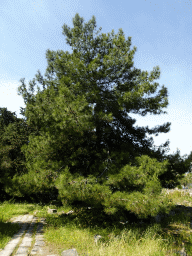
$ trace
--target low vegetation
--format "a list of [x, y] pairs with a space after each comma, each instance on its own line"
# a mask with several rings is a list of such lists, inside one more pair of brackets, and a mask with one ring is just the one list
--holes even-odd
[[[49, 205], [21, 203], [14, 203], [13, 201], [3, 202], [0, 207], [0, 214], [1, 218], [0, 227], [0, 248], [2, 249], [15, 233], [19, 230], [19, 225], [8, 222], [12, 217], [25, 214], [33, 214], [38, 217], [46, 217], [47, 224], [44, 228], [44, 234], [45, 240], [50, 247], [57, 248], [60, 253], [64, 250], [75, 248], [79, 254], [88, 255], [140, 255], [147, 256], [151, 255], [155, 256], [174, 255], [178, 255], [177, 252], [181, 251], [185, 248], [187, 255], [192, 255], [192, 238], [190, 225], [192, 208], [192, 198], [187, 194], [185, 195], [178, 191], [168, 195], [168, 196], [176, 206], [169, 214], [163, 216], [159, 222], [156, 222], [155, 219], [150, 218], [146, 220], [136, 220], [131, 215], [125, 220], [115, 220], [109, 215], [105, 215], [95, 209], [90, 209], [82, 208], [81, 210], [67, 206], [61, 207], [55, 204]], [[58, 214], [47, 214], [48, 207], [57, 209]], [[94, 240], [95, 233], [103, 236], [96, 244]], [[71, 210], [75, 210], [73, 214], [65, 215], [65, 213]]]

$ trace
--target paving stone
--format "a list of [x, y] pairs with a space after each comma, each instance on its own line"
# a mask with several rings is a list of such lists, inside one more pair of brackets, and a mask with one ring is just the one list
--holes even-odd
[[28, 230], [28, 234], [30, 235], [34, 233], [33, 232], [34, 227], [32, 230]]
[[42, 231], [38, 231], [37, 230], [36, 235], [43, 235], [44, 232]]
[[41, 241], [45, 240], [44, 239], [43, 237], [38, 237], [40, 236], [36, 237], [36, 240]]
[[12, 245], [17, 244], [19, 241], [21, 236], [17, 237], [19, 238], [14, 238], [10, 241], [8, 242], [7, 247], [11, 246]]
[[16, 256], [28, 256], [28, 253], [23, 253], [21, 254], [16, 254]]
[[29, 247], [21, 246], [19, 246], [18, 251], [17, 249], [16, 255], [19, 254], [23, 254], [28, 253], [29, 249]]
[[8, 250], [4, 251], [4, 250], [0, 252], [0, 255], [3, 256], [10, 256], [12, 254], [13, 250]]
[[[10, 243], [6, 245], [5, 249], [7, 250], [11, 250], [11, 249], [16, 247], [17, 243]], [[18, 240], [18, 242], [19, 242], [19, 241]]]
[[25, 242], [21, 241], [23, 242], [19, 245], [25, 247], [30, 247], [31, 245], [31, 241], [27, 242]]
[[42, 236], [44, 235], [40, 234], [35, 236], [37, 238], [35, 239], [40, 239], [44, 237]]
[[37, 230], [36, 233], [38, 235], [42, 235], [44, 233], [43, 230]]
[[35, 246], [44, 246], [45, 244], [45, 242], [41, 240], [37, 240], [36, 242], [35, 240]]
[[62, 252], [61, 256], [78, 256], [78, 254], [76, 250], [77, 249], [68, 249], [70, 250], [66, 250]]
[[42, 231], [40, 232], [36, 232], [36, 235], [43, 235], [44, 232]]
[[32, 233], [28, 233], [28, 230], [26, 234], [25, 233], [25, 238], [29, 238], [28, 239], [32, 237], [33, 231]]
[[31, 252], [31, 254], [36, 254], [38, 252], [40, 248], [37, 246], [33, 247], [33, 248]]
[[29, 237], [24, 237], [22, 241], [22, 243], [25, 242], [32, 242], [32, 237], [28, 238]]
[[42, 233], [44, 231], [42, 229], [44, 228], [42, 227], [38, 228], [37, 229], [37, 233]]

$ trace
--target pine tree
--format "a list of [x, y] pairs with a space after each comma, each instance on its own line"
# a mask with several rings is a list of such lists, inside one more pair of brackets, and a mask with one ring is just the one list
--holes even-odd
[[[154, 215], [160, 211], [169, 211], [169, 204], [168, 199], [161, 196], [161, 183], [158, 177], [166, 171], [169, 164], [164, 155], [168, 146], [168, 141], [156, 150], [152, 138], [147, 138], [147, 134], [167, 133], [170, 129], [170, 122], [151, 129], [147, 127], [134, 127], [136, 120], [130, 117], [129, 112], [144, 116], [149, 113], [157, 115], [167, 113], [161, 109], [168, 106], [168, 91], [164, 86], [157, 92], [159, 84], [152, 81], [160, 77], [160, 70], [158, 66], [149, 74], [133, 67], [133, 56], [136, 51], [136, 47], [130, 51], [131, 41], [131, 36], [127, 41], [121, 28], [116, 36], [113, 29], [111, 33], [100, 35], [94, 38], [93, 33], [96, 26], [96, 21], [94, 15], [88, 23], [83, 24], [83, 19], [77, 13], [73, 20], [74, 28], [70, 29], [67, 25], [63, 25], [63, 34], [67, 36], [66, 41], [73, 49], [72, 55], [68, 52], [47, 50], [46, 57], [48, 61], [48, 66], [45, 75], [47, 79], [43, 78], [39, 71], [36, 77], [30, 85], [31, 94], [27, 91], [23, 79], [22, 84], [18, 90], [26, 102], [26, 109], [21, 112], [27, 117], [28, 125], [36, 127], [39, 132], [39, 136], [30, 136], [30, 143], [23, 148], [27, 161], [28, 174], [16, 180], [21, 183], [28, 179], [27, 192], [31, 189], [48, 189], [55, 186], [59, 191], [60, 197], [63, 203], [67, 202], [71, 204], [81, 202], [86, 205], [101, 208], [108, 214], [119, 214], [122, 210], [132, 212], [140, 216]], [[36, 96], [33, 95], [36, 80], [44, 87], [42, 92], [38, 86], [38, 92]], [[106, 160], [111, 161], [109, 166]]]

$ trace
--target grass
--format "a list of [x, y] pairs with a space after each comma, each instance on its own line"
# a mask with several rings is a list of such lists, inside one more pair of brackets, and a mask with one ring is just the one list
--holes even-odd
[[[47, 225], [44, 228], [44, 238], [50, 248], [57, 248], [59, 253], [65, 250], [76, 248], [79, 255], [113, 255], [154, 256], [166, 256], [179, 255], [175, 253], [182, 250], [183, 245], [188, 255], [192, 255], [192, 238], [190, 222], [191, 221], [192, 199], [189, 195], [182, 195], [179, 190], [167, 196], [172, 199], [175, 204], [181, 204], [182, 206], [177, 206], [174, 210], [176, 214], [172, 216], [171, 214], [164, 216], [158, 224], [151, 219], [142, 223], [128, 221], [125, 225], [111, 218], [111, 216], [105, 215], [95, 209], [88, 209], [82, 208], [78, 210], [67, 207], [59, 207], [55, 205], [44, 205], [8, 202], [1, 204], [0, 211], [1, 220], [0, 225], [0, 248], [3, 248], [10, 239], [19, 229], [17, 224], [4, 223], [12, 217], [28, 213], [33, 214], [38, 217], [45, 217]], [[47, 213], [48, 207], [56, 209], [59, 214], [50, 214]], [[102, 236], [96, 245], [93, 238], [96, 233]], [[60, 214], [71, 210], [75, 210], [73, 214], [69, 215]]]

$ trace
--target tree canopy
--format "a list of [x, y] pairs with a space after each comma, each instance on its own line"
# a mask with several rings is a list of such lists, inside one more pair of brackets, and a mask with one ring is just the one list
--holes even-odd
[[[131, 113], [143, 116], [150, 114], [158, 115], [168, 113], [162, 109], [168, 107], [168, 92], [166, 87], [159, 88], [159, 84], [153, 81], [160, 77], [160, 67], [156, 67], [149, 73], [133, 67], [133, 57], [136, 51], [136, 47], [131, 50], [131, 36], [126, 40], [122, 29], [115, 35], [113, 29], [111, 33], [97, 35], [101, 29], [94, 34], [96, 26], [96, 20], [94, 15], [90, 21], [84, 24], [84, 20], [77, 13], [73, 19], [74, 28], [70, 28], [64, 23], [63, 33], [66, 37], [66, 43], [72, 47], [73, 52], [53, 51], [47, 49], [46, 56], [48, 64], [44, 79], [39, 70], [35, 78], [30, 84], [29, 93], [23, 79], [20, 80], [22, 84], [17, 91], [23, 96], [26, 106], [21, 112], [26, 119], [26, 123], [36, 131], [29, 136], [29, 143], [22, 146], [21, 150], [25, 153], [27, 173], [21, 176], [15, 175], [13, 182], [27, 194], [34, 193], [35, 190], [43, 192], [55, 187], [58, 191], [60, 200], [64, 203], [77, 205], [78, 203], [103, 209], [108, 214], [119, 214], [123, 211], [132, 212], [141, 217], [156, 214], [160, 211], [168, 211], [170, 203], [167, 198], [161, 195], [161, 190], [163, 183], [163, 174], [167, 172], [170, 164], [164, 154], [168, 150], [169, 140], [156, 149], [152, 137], [146, 136], [169, 132], [171, 123], [166, 123], [152, 128], [134, 126], [136, 119], [131, 118]], [[38, 92], [34, 96], [34, 88], [37, 82], [43, 86], [43, 90], [38, 86]]]

